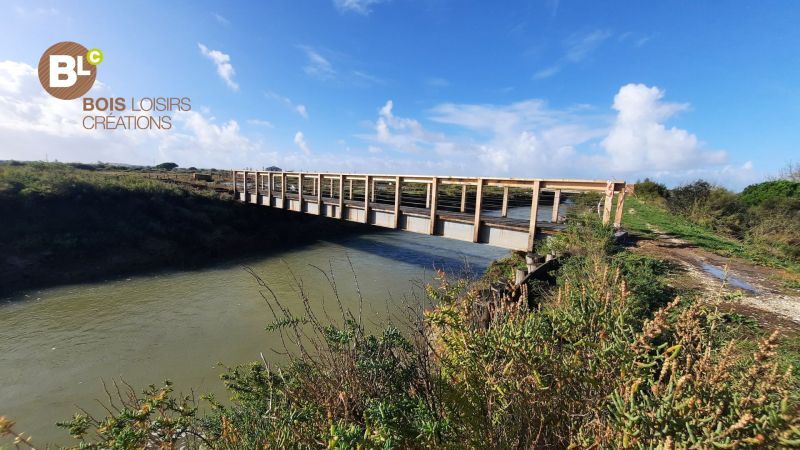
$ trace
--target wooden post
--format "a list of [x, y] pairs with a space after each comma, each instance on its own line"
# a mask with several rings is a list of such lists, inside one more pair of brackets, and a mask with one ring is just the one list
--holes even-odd
[[465, 184], [463, 185], [462, 186], [461, 201], [460, 208], [460, 212], [465, 212], [466, 207], [466, 203], [467, 185]]
[[615, 215], [614, 224], [614, 228], [620, 228], [624, 209], [624, 201], [626, 193], [626, 188], [624, 187], [619, 191], [618, 195]]
[[248, 199], [249, 195], [247, 185], [247, 173], [245, 170], [244, 175], [243, 184], [244, 198], [244, 202], [246, 203], [250, 200]]
[[369, 202], [370, 194], [369, 196], [370, 180], [371, 176], [367, 175], [365, 176], [364, 187], [365, 191], [364, 194], [364, 218], [363, 223], [369, 223]]
[[349, 181], [349, 200], [352, 200], [353, 198], [353, 181], [351, 178]]
[[552, 208], [551, 223], [558, 223], [558, 218], [560, 202], [560, 198], [561, 190], [557, 189], [554, 193], [554, 200]]
[[330, 178], [330, 182], [329, 189], [330, 198], [334, 198], [334, 182], [333, 178]]
[[426, 201], [425, 208], [430, 208], [431, 190], [431, 186], [428, 182], [426, 185]]
[[605, 225], [609, 223], [612, 206], [613, 197], [614, 193], [614, 183], [609, 181], [607, 184], [606, 188], [604, 204], [603, 213], [603, 224]]
[[281, 193], [282, 201], [281, 206], [283, 209], [287, 209], [286, 185], [286, 173], [282, 171], [281, 176]]
[[429, 232], [429, 236], [434, 234], [436, 218], [437, 201], [438, 187], [438, 178], [434, 177], [431, 184], [431, 202], [430, 209]]
[[323, 210], [322, 193], [322, 185], [321, 187], [322, 180], [322, 176], [321, 174], [317, 174], [316, 183], [317, 181], [317, 202], [318, 208], [317, 215], [322, 215]]
[[298, 212], [302, 212], [303, 210], [303, 186], [304, 176], [301, 172], [298, 176], [298, 199], [299, 201]]
[[479, 178], [477, 182], [477, 191], [475, 213], [474, 223], [473, 242], [478, 242], [480, 226], [481, 205], [482, 201], [482, 197], [483, 179]]
[[371, 202], [375, 202], [375, 186], [376, 184], [374, 178], [371, 183], [370, 190], [370, 194]]
[[344, 218], [343, 212], [344, 202], [344, 177], [341, 173], [339, 176], [339, 193], [338, 216], [340, 220]]
[[234, 169], [234, 171], [232, 171], [232, 177], [233, 181], [232, 185], [233, 189], [233, 195], [234, 199], [238, 200], [237, 197], [237, 189], [236, 191], [238, 179], [237, 178], [237, 173]]
[[273, 183], [272, 172], [268, 172], [267, 175], [267, 205], [271, 207], [272, 205], [272, 199]]
[[532, 197], [528, 242], [527, 251], [532, 252], [534, 248], [534, 244], [538, 211], [538, 203], [539, 197], [540, 181], [535, 179], [532, 191]]
[[395, 192], [394, 209], [393, 228], [397, 229], [399, 225], [400, 206], [401, 200], [401, 177], [397, 176], [395, 182]]
[[503, 191], [503, 195], [501, 213], [501, 217], [507, 217], [508, 200], [509, 194], [509, 188], [506, 186], [504, 186]]
[[259, 201], [259, 185], [261, 181], [260, 179], [260, 175], [258, 171], [256, 171], [255, 174], [255, 197], [257, 205]]

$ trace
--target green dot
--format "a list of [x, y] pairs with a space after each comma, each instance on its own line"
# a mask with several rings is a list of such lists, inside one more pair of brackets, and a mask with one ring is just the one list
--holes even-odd
[[103, 60], [103, 55], [102, 51], [96, 48], [94, 48], [87, 51], [86, 58], [87, 62], [92, 65], [96, 65], [100, 64]]

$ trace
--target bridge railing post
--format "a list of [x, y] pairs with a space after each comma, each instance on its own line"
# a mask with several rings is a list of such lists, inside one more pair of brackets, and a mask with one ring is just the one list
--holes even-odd
[[558, 223], [559, 211], [561, 190], [557, 188], [554, 192], [554, 199], [552, 208], [551, 221], [553, 223]]
[[321, 174], [317, 174], [316, 180], [317, 184], [317, 203], [318, 207], [317, 211], [317, 215], [322, 215], [323, 211], [322, 192], [322, 176]]
[[364, 216], [363, 223], [369, 223], [369, 215], [370, 183], [370, 176], [366, 174], [364, 181]]
[[473, 238], [473, 242], [477, 243], [479, 239], [479, 235], [481, 218], [482, 194], [484, 181], [483, 178], [478, 178], [477, 183], [477, 188], [476, 201], [474, 221]]
[[621, 224], [624, 207], [624, 202], [626, 194], [627, 187], [623, 185], [623, 187], [619, 190], [614, 221], [614, 228], [620, 228]]
[[282, 172], [281, 175], [281, 205], [282, 209], [288, 209], [287, 205], [286, 186], [286, 181], [287, 177], [285, 172]]
[[402, 180], [400, 176], [397, 176], [395, 182], [395, 192], [394, 207], [393, 228], [397, 229], [399, 225], [400, 208], [402, 188]]
[[504, 186], [503, 189], [503, 194], [501, 210], [501, 217], [507, 217], [508, 204], [509, 194], [509, 190], [508, 186]]
[[340, 174], [339, 177], [339, 188], [338, 219], [344, 219], [344, 175]]
[[430, 208], [430, 212], [429, 229], [428, 234], [433, 235], [435, 230], [437, 203], [438, 179], [439, 178], [433, 177], [429, 187], [431, 193]]
[[608, 181], [606, 186], [602, 220], [604, 225], [608, 224], [610, 220], [610, 217], [614, 192], [614, 182]]
[[462, 213], [464, 213], [466, 209], [466, 203], [467, 185], [463, 183], [462, 188], [461, 196], [460, 211]]

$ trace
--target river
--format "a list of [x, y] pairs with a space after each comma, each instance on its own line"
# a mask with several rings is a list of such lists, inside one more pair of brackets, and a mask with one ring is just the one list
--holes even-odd
[[[507, 254], [504, 249], [409, 233], [388, 231], [317, 242], [273, 255], [237, 261], [202, 270], [161, 273], [31, 291], [0, 302], [0, 413], [18, 421], [17, 430], [32, 434], [34, 444], [71, 443], [66, 431], [56, 428], [54, 422], [70, 417], [78, 405], [92, 412], [102, 412], [95, 399], [105, 399], [101, 382], [123, 379], [137, 388], [171, 379], [179, 391], [223, 393], [219, 363], [231, 365], [257, 360], [261, 353], [270, 361], [280, 361], [269, 349], [279, 347], [278, 337], [264, 331], [272, 316], [259, 293], [259, 286], [242, 266], [252, 267], [285, 303], [299, 307], [296, 277], [314, 302], [333, 302], [333, 293], [324, 276], [311, 265], [333, 270], [345, 306], [357, 310], [357, 297], [348, 259], [352, 262], [365, 301], [364, 317], [376, 323], [385, 320], [387, 308], [398, 307], [403, 297], [418, 293], [420, 282], [429, 281], [434, 267], [458, 272], [468, 263], [473, 274], [483, 270], [491, 261]], [[548, 217], [549, 211], [540, 211], [541, 217]], [[334, 304], [326, 303], [332, 313]]]

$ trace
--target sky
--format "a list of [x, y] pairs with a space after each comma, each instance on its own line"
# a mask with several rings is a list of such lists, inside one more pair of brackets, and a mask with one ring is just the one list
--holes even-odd
[[[672, 186], [702, 177], [735, 190], [777, 174], [786, 164], [800, 159], [800, 1], [639, 1], [305, 0], [257, 2], [46, 2], [0, 0], [0, 159], [156, 164], [171, 160], [184, 167], [261, 168], [274, 165], [291, 170], [543, 178], [636, 179], [651, 177]], [[50, 98], [39, 83], [36, 68], [43, 51], [61, 40], [101, 49], [104, 57], [89, 97], [190, 97], [192, 111], [175, 112], [171, 130], [85, 130], [81, 101]]]

